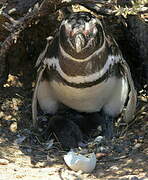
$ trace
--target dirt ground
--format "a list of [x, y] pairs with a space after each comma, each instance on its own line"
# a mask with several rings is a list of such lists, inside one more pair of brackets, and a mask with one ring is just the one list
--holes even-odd
[[[5, 85], [5, 87], [0, 90], [0, 159], [0, 180], [73, 180], [82, 180], [80, 179], [93, 180], [97, 179], [106, 180], [114, 180], [118, 179], [127, 180], [144, 180], [148, 179], [148, 98], [146, 90], [141, 91], [141, 95], [138, 97], [139, 103], [135, 120], [129, 126], [124, 128], [124, 135], [108, 143], [96, 145], [91, 145], [86, 148], [87, 152], [91, 152], [93, 151], [98, 155], [96, 168], [91, 174], [80, 172], [82, 171], [75, 172], [69, 169], [65, 164], [62, 156], [67, 153], [63, 148], [54, 143], [50, 149], [50, 139], [45, 141], [41, 138], [39, 133], [37, 133], [32, 129], [31, 114], [31, 100], [34, 83], [30, 83], [30, 81], [24, 80], [21, 75], [19, 76], [9, 75], [8, 81]], [[105, 157], [103, 154], [101, 148], [105, 148]]]

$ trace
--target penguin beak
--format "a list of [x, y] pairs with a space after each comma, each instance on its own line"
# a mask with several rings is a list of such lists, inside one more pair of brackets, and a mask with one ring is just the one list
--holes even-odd
[[74, 46], [77, 53], [80, 53], [85, 46], [85, 38], [83, 34], [79, 33], [80, 34], [76, 34], [74, 41]]

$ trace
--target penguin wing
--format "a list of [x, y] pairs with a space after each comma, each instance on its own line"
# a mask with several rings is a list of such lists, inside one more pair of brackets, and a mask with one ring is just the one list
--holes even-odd
[[36, 127], [37, 125], [37, 94], [38, 88], [44, 72], [47, 66], [47, 64], [45, 64], [41, 65], [38, 69], [37, 73], [37, 77], [34, 91], [33, 95], [32, 104], [32, 114], [33, 126]]
[[136, 108], [137, 98], [137, 93], [135, 89], [131, 74], [130, 69], [126, 61], [124, 61], [126, 60], [122, 61], [121, 65], [125, 76], [126, 76], [129, 86], [129, 91], [127, 99], [127, 102], [124, 109], [122, 114], [123, 116], [123, 120], [128, 123], [129, 122], [133, 120]]
[[[126, 61], [122, 58], [122, 59], [120, 63], [121, 70], [121, 74], [126, 78], [129, 86], [129, 91], [125, 107], [124, 108], [122, 113], [123, 117], [123, 120], [128, 123], [129, 122], [134, 118], [135, 111], [136, 109], [137, 97], [137, 93], [135, 89], [131, 74], [130, 69]], [[118, 52], [121, 56], [122, 57], [122, 55], [116, 42], [112, 37], [108, 36], [107, 35], [106, 39], [111, 50], [112, 54], [116, 54]]]
[[49, 50], [50, 52], [50, 47], [53, 41], [53, 37], [49, 37], [47, 40], [47, 44], [46, 47], [42, 53], [40, 54], [38, 58], [35, 66], [38, 67], [37, 74], [36, 82], [34, 91], [33, 95], [32, 104], [32, 114], [33, 126], [36, 127], [37, 125], [37, 93], [40, 82], [42, 79], [43, 74], [46, 68], [48, 67], [49, 71], [50, 69], [50, 68], [47, 63], [47, 59], [51, 59], [47, 57], [48, 55]]

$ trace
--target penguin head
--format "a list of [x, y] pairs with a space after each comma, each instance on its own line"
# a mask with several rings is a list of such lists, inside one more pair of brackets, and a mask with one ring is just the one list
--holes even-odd
[[90, 13], [86, 12], [75, 12], [77, 13], [73, 13], [61, 23], [59, 34], [59, 38], [61, 47], [63, 48], [65, 52], [69, 54], [75, 58], [80, 59], [82, 58], [83, 59], [91, 55], [91, 54], [102, 46], [105, 38], [104, 37], [104, 33], [102, 25], [100, 21], [100, 20]]

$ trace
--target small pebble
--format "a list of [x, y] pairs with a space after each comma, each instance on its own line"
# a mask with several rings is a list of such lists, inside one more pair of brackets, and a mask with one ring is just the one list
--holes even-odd
[[12, 132], [16, 132], [17, 130], [17, 122], [13, 122], [10, 126], [10, 131]]
[[114, 165], [115, 166], [112, 166], [108, 169], [113, 170], [119, 170], [119, 168], [118, 167]]
[[[46, 165], [46, 163], [44, 162], [39, 162], [34, 166], [37, 168], [45, 167]], [[40, 168], [40, 170], [41, 170], [41, 169]]]
[[26, 151], [27, 153], [31, 153], [32, 151], [32, 149], [31, 148], [27, 148]]
[[137, 143], [133, 148], [134, 150], [140, 148], [142, 144], [141, 143]]
[[108, 153], [109, 151], [108, 147], [105, 147], [101, 146], [97, 148], [97, 152], [100, 153], [98, 152], [104, 153]]
[[9, 161], [5, 159], [0, 159], [0, 165], [8, 165], [9, 163]]
[[139, 180], [139, 178], [135, 176], [133, 177], [131, 177], [130, 180]]
[[107, 153], [96, 153], [96, 158], [99, 159], [108, 155]]
[[99, 136], [95, 138], [94, 142], [96, 142], [100, 144], [101, 143], [103, 143], [101, 142], [105, 139], [104, 138], [103, 136]]

